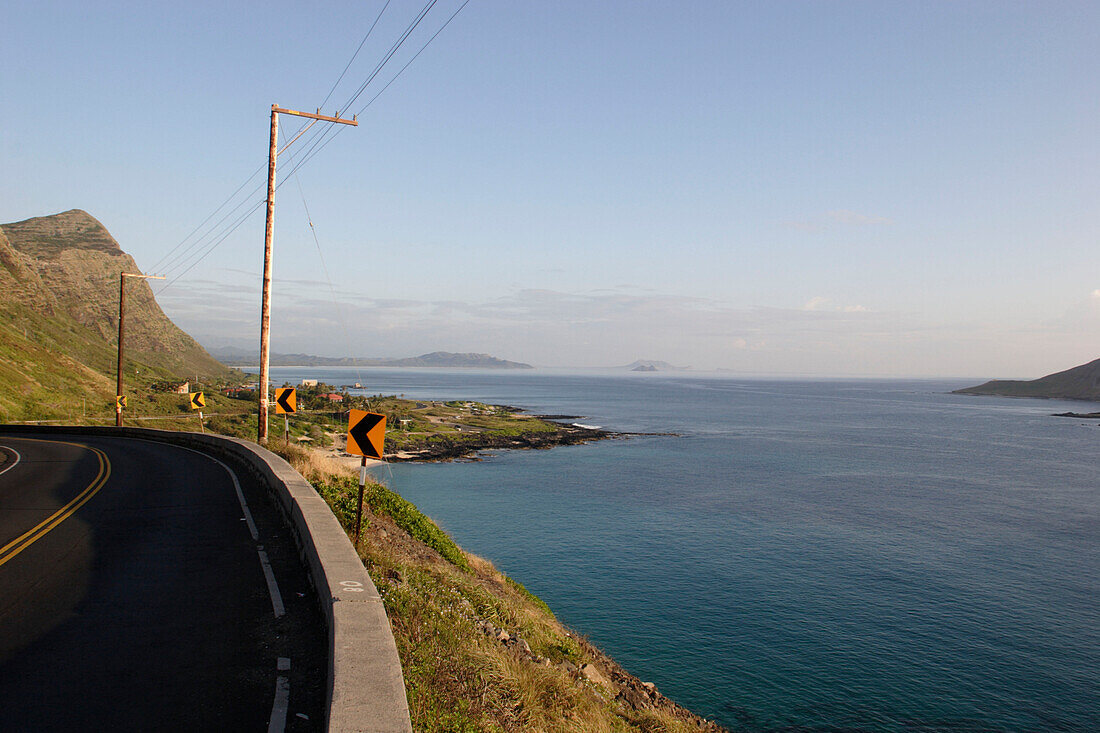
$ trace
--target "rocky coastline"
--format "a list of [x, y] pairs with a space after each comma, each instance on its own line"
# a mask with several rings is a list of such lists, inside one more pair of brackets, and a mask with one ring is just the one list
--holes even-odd
[[551, 432], [536, 432], [507, 435], [487, 433], [472, 433], [437, 436], [419, 446], [384, 455], [387, 462], [432, 462], [462, 460], [479, 460], [482, 452], [494, 450], [509, 450], [546, 449], [559, 446], [582, 444], [605, 439], [624, 437], [626, 434], [604, 430], [554, 422], [556, 429]]

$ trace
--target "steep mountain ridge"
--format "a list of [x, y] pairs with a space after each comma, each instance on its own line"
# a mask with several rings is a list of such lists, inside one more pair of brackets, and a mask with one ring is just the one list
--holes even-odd
[[[140, 272], [136, 264], [98, 220], [78, 208], [64, 213], [0, 225], [0, 420], [64, 414], [90, 401], [98, 407], [100, 402], [112, 401], [117, 344], [119, 276], [123, 272]], [[135, 279], [127, 281], [126, 351], [128, 372], [165, 377], [226, 377], [230, 372], [166, 317], [145, 280]]]

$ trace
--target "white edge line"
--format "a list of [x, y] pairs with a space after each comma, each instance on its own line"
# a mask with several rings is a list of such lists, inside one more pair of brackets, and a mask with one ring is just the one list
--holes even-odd
[[2, 448], [9, 451], [15, 455], [15, 460], [12, 464], [7, 466], [0, 471], [0, 475], [15, 467], [21, 460], [21, 456], [19, 452], [9, 446], [0, 446]]
[[279, 675], [276, 679], [275, 695], [268, 727], [268, 733], [281, 733], [285, 730], [286, 720], [288, 710], [290, 686], [288, 676]]
[[[224, 468], [232, 480], [236, 493], [253, 540], [258, 542], [258, 532], [235, 472], [226, 464], [217, 458], [198, 450], [185, 446], [173, 445], [173, 447], [189, 451], [213, 461]], [[273, 611], [275, 618], [279, 618], [285, 615], [285, 606], [266, 553], [261, 545], [257, 547], [258, 555], [271, 599]], [[146, 442], [151, 442], [163, 445], [165, 443], [138, 438], [134, 438]]]
[[199, 451], [193, 451], [209, 458], [223, 467], [227, 471], [231, 478], [248, 527], [253, 540], [258, 541], [258, 532], [251, 513], [243, 494], [239, 481], [234, 471], [225, 463], [214, 457]]
[[285, 609], [282, 598], [266, 553], [261, 545], [257, 550], [265, 578], [266, 579], [272, 603], [274, 617], [279, 618], [285, 615]]

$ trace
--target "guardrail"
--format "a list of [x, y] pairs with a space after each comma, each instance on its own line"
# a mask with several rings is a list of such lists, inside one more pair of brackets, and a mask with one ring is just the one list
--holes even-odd
[[328, 629], [329, 657], [328, 701], [328, 731], [368, 731], [372, 733], [412, 733], [412, 729], [400, 662], [382, 600], [349, 539], [328, 506], [307, 481], [280, 457], [254, 443], [224, 436], [134, 428], [19, 425], [0, 425], [3, 431], [33, 434], [62, 434], [136, 438], [186, 446], [223, 457], [228, 456], [247, 466], [271, 491], [294, 534], [300, 556], [308, 566]]

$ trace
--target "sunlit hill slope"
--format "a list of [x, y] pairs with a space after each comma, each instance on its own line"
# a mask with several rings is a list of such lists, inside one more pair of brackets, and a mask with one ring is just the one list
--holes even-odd
[[[63, 213], [0, 225], [0, 421], [79, 415], [85, 407], [113, 405], [117, 346], [119, 273], [141, 271], [100, 222], [82, 210], [75, 209]], [[169, 320], [158, 305], [148, 284], [142, 279], [129, 279], [126, 285], [125, 373], [128, 384], [159, 379], [229, 377], [229, 370], [208, 354], [201, 346]]]

